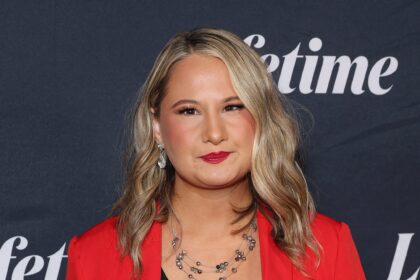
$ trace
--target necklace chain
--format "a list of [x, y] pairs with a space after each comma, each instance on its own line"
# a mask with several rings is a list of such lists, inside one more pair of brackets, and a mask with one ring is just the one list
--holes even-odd
[[[180, 248], [178, 248], [181, 242], [181, 238], [176, 235], [171, 218], [170, 221], [172, 238], [171, 245], [176, 254], [177, 250], [175, 261], [175, 265], [187, 275], [188, 279], [193, 279], [197, 280], [196, 276], [206, 273], [218, 273], [217, 280], [224, 280], [237, 272], [240, 265], [245, 261], [247, 256], [256, 246], [256, 241], [254, 237], [257, 227], [256, 218], [254, 217], [247, 232], [242, 234], [242, 240], [232, 256], [227, 260], [214, 265], [208, 265], [198, 260], [194, 260], [188, 253], [187, 251]], [[242, 249], [243, 245], [246, 241], [245, 250]]]

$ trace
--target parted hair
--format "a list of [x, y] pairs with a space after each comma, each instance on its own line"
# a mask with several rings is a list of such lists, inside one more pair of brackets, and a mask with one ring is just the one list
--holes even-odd
[[142, 271], [142, 259], [141, 244], [154, 221], [163, 222], [168, 220], [169, 214], [174, 214], [171, 203], [175, 171], [170, 162], [162, 169], [156, 165], [160, 154], [154, 138], [152, 122], [154, 117], [159, 118], [161, 103], [166, 93], [165, 89], [171, 73], [171, 68], [179, 61], [192, 54], [216, 57], [223, 61], [229, 72], [232, 84], [238, 96], [255, 120], [256, 130], [253, 143], [251, 171], [246, 175], [253, 198], [252, 202], [248, 207], [241, 209], [233, 209], [238, 215], [236, 223], [259, 208], [273, 226], [272, 237], [299, 270], [305, 275], [310, 277], [305, 262], [307, 248], [314, 253], [316, 261], [315, 266], [319, 265], [321, 247], [313, 235], [310, 225], [316, 213], [314, 201], [310, 193], [303, 173], [297, 162], [300, 139], [299, 127], [289, 101], [279, 91], [264, 63], [256, 52], [247, 45], [237, 36], [225, 30], [212, 28], [197, 28], [187, 32], [182, 32], [173, 36], [159, 53], [149, 74], [139, 92], [137, 101], [130, 112], [129, 125], [126, 131], [127, 140], [123, 159], [124, 173], [121, 195], [113, 206], [112, 215], [119, 215], [117, 227], [119, 245], [124, 255], [129, 255], [133, 262], [133, 274], [140, 275]]

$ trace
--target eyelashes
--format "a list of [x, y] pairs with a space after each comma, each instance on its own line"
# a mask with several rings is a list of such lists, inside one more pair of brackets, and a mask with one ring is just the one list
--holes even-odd
[[[194, 115], [198, 112], [196, 108], [187, 106], [189, 107], [184, 107], [178, 110], [177, 111], [178, 114], [185, 115]], [[233, 105], [229, 105], [225, 106], [224, 110], [227, 111], [236, 111], [244, 108], [246, 107], [242, 104], [231, 104]]]

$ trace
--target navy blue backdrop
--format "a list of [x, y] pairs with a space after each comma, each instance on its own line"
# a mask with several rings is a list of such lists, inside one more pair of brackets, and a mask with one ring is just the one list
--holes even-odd
[[261, 54], [283, 93], [309, 109], [314, 117], [299, 109], [304, 129], [304, 170], [320, 212], [349, 224], [368, 279], [410, 280], [419, 279], [420, 255], [419, 189], [420, 143], [420, 1], [179, 1], [4, 1], [0, 4], [0, 279], [64, 279], [67, 247], [70, 237], [83, 231], [105, 218], [117, 196], [121, 173], [120, 161], [122, 133], [125, 125], [124, 115], [135, 99], [137, 90], [144, 81], [158, 52], [174, 33], [198, 26], [220, 27], [236, 33]]

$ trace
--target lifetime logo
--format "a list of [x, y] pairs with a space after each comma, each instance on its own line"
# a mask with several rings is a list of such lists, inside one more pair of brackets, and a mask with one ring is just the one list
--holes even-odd
[[[382, 57], [369, 68], [369, 61], [367, 57], [363, 56], [358, 56], [352, 60], [349, 56], [341, 55], [340, 57], [324, 55], [320, 66], [318, 66], [319, 55], [304, 55], [298, 54], [302, 43], [299, 43], [294, 50], [287, 54], [282, 56], [283, 60], [278, 81], [278, 88], [282, 94], [288, 94], [293, 92], [297, 89], [291, 85], [296, 63], [303, 62], [303, 70], [300, 78], [299, 87], [299, 92], [303, 94], [308, 94], [312, 93], [321, 94], [326, 94], [328, 90], [333, 72], [336, 68], [336, 76], [331, 94], [343, 94], [349, 77], [350, 71], [354, 65], [354, 73], [352, 77], [350, 89], [354, 95], [362, 95], [365, 91], [364, 84], [367, 76], [367, 86], [370, 92], [375, 95], [384, 95], [392, 89], [393, 83], [384, 89], [381, 84], [382, 79], [395, 73], [398, 67], [398, 60], [394, 57], [390, 56]], [[278, 55], [270, 53], [261, 56], [261, 59], [266, 63], [268, 72], [271, 73], [277, 70], [280, 66], [280, 59]], [[266, 43], [264, 36], [256, 33], [245, 38], [244, 41], [247, 45], [256, 49], [261, 49]], [[315, 37], [310, 40], [308, 46], [310, 51], [315, 53], [320, 51], [323, 43], [321, 39]], [[316, 72], [319, 76], [314, 86], [314, 78]]]
[[[16, 256], [13, 256], [13, 249], [16, 245], [16, 250], [23, 250], [27, 248], [28, 244], [28, 240], [22, 236], [15, 236], [6, 240], [0, 249], [0, 280], [6, 280], [7, 277], [11, 259], [16, 259]], [[27, 276], [37, 274], [44, 268], [45, 262], [43, 257], [38, 255], [29, 255], [18, 261], [11, 275], [11, 280], [23, 280]], [[65, 242], [59, 250], [47, 257], [49, 259], [44, 279], [49, 280], [55, 280], [58, 278], [63, 258], [67, 258], [67, 255], [64, 255], [66, 244]], [[31, 261], [32, 266], [28, 266]]]

